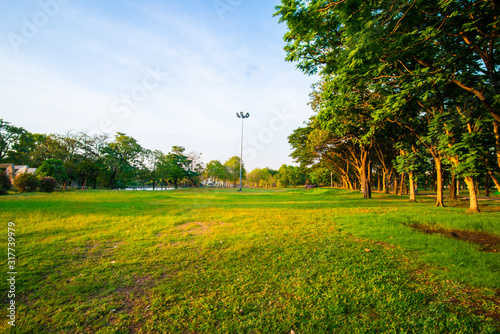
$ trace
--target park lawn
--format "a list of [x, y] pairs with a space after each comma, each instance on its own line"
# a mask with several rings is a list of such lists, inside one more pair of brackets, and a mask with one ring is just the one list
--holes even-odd
[[201, 190], [153, 192], [95, 191], [26, 195], [11, 195], [0, 198], [0, 219], [4, 232], [0, 245], [5, 258], [1, 279], [6, 283], [7, 223], [14, 222], [16, 226], [16, 327], [7, 324], [7, 283], [1, 284], [2, 306], [0, 332], [23, 333], [291, 333], [421, 333], [498, 333], [500, 329], [500, 253], [481, 251], [482, 246], [434, 234], [425, 234], [410, 226], [420, 225], [438, 229], [482, 231], [500, 237], [500, 202], [482, 203], [482, 214], [466, 214], [466, 207], [434, 208], [431, 198], [419, 198], [419, 203], [409, 203], [405, 197], [375, 193], [371, 200], [363, 200], [358, 192], [335, 189], [244, 190], [242, 194], [232, 190]]

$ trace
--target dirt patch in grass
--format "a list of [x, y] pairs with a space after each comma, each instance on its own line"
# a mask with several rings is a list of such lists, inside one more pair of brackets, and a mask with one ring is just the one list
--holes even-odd
[[216, 222], [188, 222], [190, 223], [185, 223], [181, 225], [176, 226], [177, 229], [181, 230], [187, 234], [196, 235], [203, 235], [211, 233], [213, 227], [223, 224], [224, 223]]
[[500, 252], [500, 237], [490, 234], [484, 232], [455, 230], [434, 229], [424, 225], [412, 224], [411, 227], [417, 230], [427, 234], [439, 234], [443, 235], [447, 237], [470, 242], [478, 244], [483, 246], [479, 251], [490, 252]]

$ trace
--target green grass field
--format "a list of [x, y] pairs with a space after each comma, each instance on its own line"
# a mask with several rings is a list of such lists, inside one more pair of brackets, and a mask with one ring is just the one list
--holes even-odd
[[[483, 212], [479, 214], [466, 214], [466, 207], [434, 208], [432, 198], [424, 198], [413, 204], [398, 196], [375, 194], [373, 199], [363, 200], [358, 192], [333, 189], [287, 189], [283, 190], [194, 190], [151, 192], [88, 191], [37, 195], [13, 195], [0, 197], [0, 217], [3, 233], [0, 244], [4, 256], [1, 291], [3, 302], [0, 327], [2, 333], [282, 333], [445, 333], [500, 333], [500, 252], [482, 252], [480, 245], [417, 231], [409, 225], [424, 225], [430, 228], [481, 231], [500, 236], [500, 202], [481, 203]], [[8, 222], [16, 223], [16, 327], [8, 325], [7, 242]]]

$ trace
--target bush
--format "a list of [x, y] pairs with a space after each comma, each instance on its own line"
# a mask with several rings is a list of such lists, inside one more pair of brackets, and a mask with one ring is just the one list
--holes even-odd
[[1, 172], [0, 173], [0, 195], [2, 195], [7, 194], [8, 190], [9, 190], [12, 188], [12, 184], [9, 177], [5, 173]]
[[40, 181], [39, 180], [34, 174], [27, 173], [23, 173], [17, 175], [14, 180], [14, 186], [18, 191], [23, 192], [36, 192], [40, 185]]
[[50, 177], [43, 177], [41, 178], [40, 179], [40, 191], [43, 192], [49, 193], [53, 192], [56, 188], [57, 186], [57, 182], [54, 178]]

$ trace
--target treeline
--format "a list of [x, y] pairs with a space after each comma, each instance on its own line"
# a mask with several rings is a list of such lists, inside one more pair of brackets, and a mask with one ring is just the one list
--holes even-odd
[[[25, 165], [37, 169], [36, 174], [39, 178], [48, 177], [53, 178], [62, 188], [105, 188], [110, 189], [132, 187], [166, 188], [191, 187], [236, 187], [239, 182], [240, 172], [240, 157], [234, 156], [223, 163], [218, 160], [213, 160], [206, 164], [201, 161], [201, 154], [192, 152], [187, 154], [183, 146], [173, 146], [169, 153], [144, 148], [132, 137], [119, 132], [113, 137], [104, 134], [91, 136], [84, 132], [61, 135], [51, 135], [31, 133], [22, 128], [0, 119], [0, 163], [11, 163], [17, 165]], [[310, 182], [322, 182], [319, 178], [309, 175], [309, 171], [298, 167], [283, 165], [278, 171], [268, 168], [257, 168], [247, 174], [243, 163], [242, 177], [246, 187], [294, 187]], [[20, 186], [24, 189], [30, 190], [37, 189], [39, 182], [34, 178], [29, 179], [29, 186]]]
[[500, 167], [500, 72], [498, 45], [500, 34], [500, 7], [496, 1], [441, 1], [417, 0], [408, 2], [347, 0], [337, 1], [315, 0], [310, 1], [282, 0], [276, 14], [289, 28], [285, 35], [287, 60], [296, 62], [299, 69], [308, 74], [319, 74], [320, 80], [313, 87], [310, 104], [314, 113], [306, 125], [294, 131], [289, 140], [293, 148], [293, 157], [303, 165], [332, 170], [345, 188], [355, 188], [357, 183], [366, 198], [370, 198], [373, 184], [380, 184], [381, 190], [398, 189], [407, 183], [411, 201], [415, 200], [416, 183], [432, 186], [437, 190], [436, 206], [444, 206], [444, 184], [449, 184], [452, 196], [457, 179], [467, 184], [470, 200], [470, 211], [478, 212], [477, 194], [479, 185], [488, 189], [493, 182], [499, 190], [498, 174]]
[[201, 154], [191, 152], [187, 154], [183, 146], [173, 146], [169, 153], [142, 147], [135, 138], [119, 132], [113, 137], [104, 134], [91, 136], [84, 132], [61, 135], [31, 133], [22, 128], [0, 119], [0, 163], [10, 163], [37, 168], [36, 175], [54, 178], [62, 187], [99, 188], [151, 187], [160, 188], [187, 186], [199, 187], [204, 180], [213, 184], [214, 180], [224, 182], [221, 186], [234, 186], [239, 179], [240, 157], [232, 157], [223, 164], [218, 161], [212, 161], [206, 166], [201, 160]]

